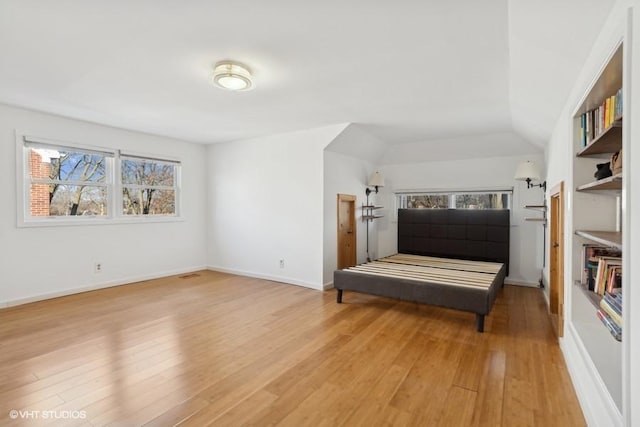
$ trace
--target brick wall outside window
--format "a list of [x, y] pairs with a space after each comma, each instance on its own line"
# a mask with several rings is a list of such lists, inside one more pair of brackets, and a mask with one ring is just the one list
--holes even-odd
[[[30, 190], [30, 212], [31, 216], [50, 216], [49, 184], [32, 184]], [[43, 162], [41, 156], [34, 150], [29, 150], [29, 161], [31, 173], [31, 178], [41, 178], [48, 179], [50, 172], [50, 163]]]

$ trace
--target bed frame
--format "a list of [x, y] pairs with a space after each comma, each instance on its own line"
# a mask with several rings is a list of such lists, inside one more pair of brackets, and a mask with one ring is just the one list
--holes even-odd
[[476, 313], [477, 331], [484, 332], [484, 316], [490, 313], [498, 292], [504, 283], [504, 279], [508, 274], [509, 262], [510, 210], [479, 210], [399, 209], [398, 214], [398, 253], [462, 260], [483, 261], [503, 264], [488, 287], [464, 286], [464, 272], [460, 272], [461, 282], [456, 285], [418, 280], [408, 277], [390, 277], [385, 275], [365, 274], [361, 271], [338, 270], [334, 272], [334, 286], [337, 290], [337, 302], [342, 303], [343, 290], [347, 290], [467, 311]]

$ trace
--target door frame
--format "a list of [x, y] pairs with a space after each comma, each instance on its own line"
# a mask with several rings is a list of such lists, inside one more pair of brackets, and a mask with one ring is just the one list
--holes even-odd
[[355, 215], [356, 207], [356, 202], [357, 198], [355, 195], [351, 195], [338, 193], [337, 196], [337, 203], [336, 208], [337, 218], [336, 222], [337, 244], [336, 263], [337, 268], [340, 268], [340, 255], [341, 251], [340, 238], [340, 208], [341, 202], [349, 202], [353, 204], [353, 208], [351, 214], [350, 221], [353, 225], [353, 244], [354, 260], [357, 265], [357, 230], [356, 213]]
[[[550, 193], [549, 219], [550, 225], [549, 252], [550, 256], [549, 271], [549, 310], [551, 314], [557, 314], [557, 331], [558, 337], [563, 337], [564, 333], [564, 292], [565, 288], [564, 277], [564, 250], [565, 244], [564, 239], [565, 209], [564, 205], [565, 199], [564, 181], [560, 181], [562, 182], [551, 188]], [[557, 243], [558, 247], [554, 247]]]

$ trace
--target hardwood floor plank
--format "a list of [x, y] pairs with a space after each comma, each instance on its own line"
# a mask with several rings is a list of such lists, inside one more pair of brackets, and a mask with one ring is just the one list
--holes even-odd
[[[584, 426], [584, 420], [539, 289], [504, 287], [485, 323], [485, 334], [474, 332], [474, 314], [348, 292], [343, 304], [335, 304], [335, 290], [323, 292], [261, 280], [202, 270], [190, 278], [171, 277], [74, 295], [0, 310], [0, 425], [86, 426], [245, 425], [250, 426], [303, 425], [475, 425], [479, 426], [542, 425]], [[86, 411], [87, 419], [68, 420], [10, 420], [9, 409]]]
[[446, 399], [447, 405], [446, 405], [440, 418], [439, 425], [446, 426], [469, 426], [471, 423], [476, 406], [477, 392], [454, 385], [450, 389]]
[[506, 355], [504, 351], [496, 351], [492, 350], [486, 362], [480, 386], [478, 392], [477, 401], [471, 425], [476, 426], [508, 425], [502, 423], [502, 417], [504, 398], [504, 387], [506, 363]]
[[177, 425], [186, 420], [201, 409], [207, 406], [209, 403], [208, 401], [200, 398], [191, 398], [166, 410], [151, 420], [143, 424], [146, 427], [161, 427]]

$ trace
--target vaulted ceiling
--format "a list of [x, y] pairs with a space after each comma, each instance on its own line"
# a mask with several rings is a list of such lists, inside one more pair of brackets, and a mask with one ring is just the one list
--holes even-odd
[[[218, 1], [118, 0], [0, 0], [0, 102], [104, 124], [201, 143], [214, 143], [349, 122], [388, 145], [403, 145], [404, 150], [415, 144], [442, 146], [452, 142], [460, 152], [482, 151], [482, 144], [494, 140], [508, 151], [539, 152], [548, 139], [573, 82], [615, 0], [478, 0], [373, 2], [366, 0], [301, 2], [292, 0], [257, 1], [253, 0]], [[248, 92], [226, 92], [209, 84], [209, 75], [214, 62], [232, 58], [251, 67], [258, 87]]]

